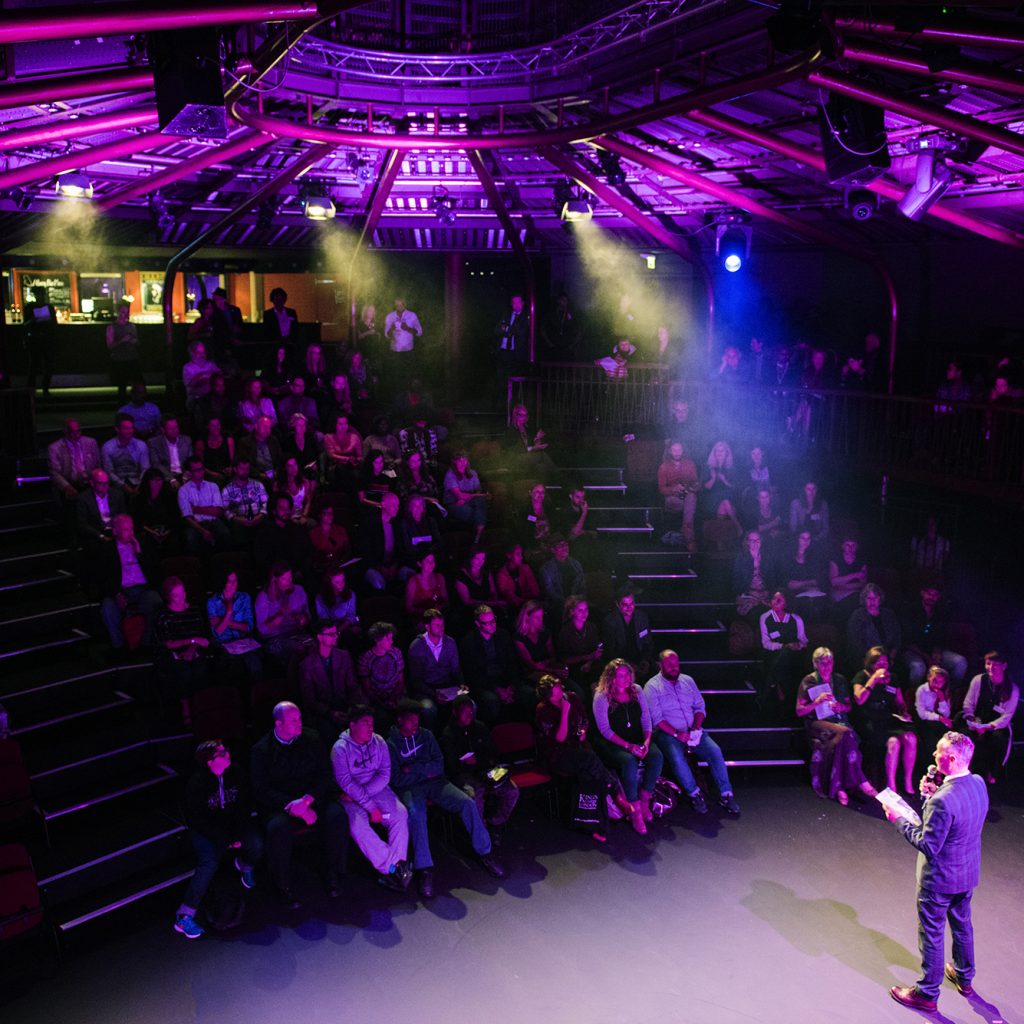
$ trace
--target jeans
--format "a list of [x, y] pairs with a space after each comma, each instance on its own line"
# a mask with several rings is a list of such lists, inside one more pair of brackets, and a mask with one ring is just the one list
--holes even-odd
[[[950, 650], [940, 650], [938, 659], [938, 663], [949, 675], [952, 682], [961, 683], [965, 678], [968, 666], [967, 660], [964, 656]], [[924, 682], [929, 665], [917, 653], [905, 650], [899, 658], [907, 672], [909, 684], [916, 689]]]
[[[664, 759], [662, 751], [652, 743], [647, 755], [642, 761], [630, 752], [609, 742], [601, 737], [595, 744], [601, 757], [620, 777], [627, 800], [634, 803], [638, 800], [640, 789], [648, 793], [652, 792], [662, 770]], [[642, 765], [643, 770], [642, 781], [640, 773]]]
[[413, 867], [417, 870], [431, 868], [433, 864], [429, 843], [427, 823], [428, 802], [432, 802], [446, 812], [457, 814], [470, 836], [473, 850], [480, 856], [485, 856], [491, 852], [491, 838], [472, 798], [442, 777], [418, 784], [402, 792], [400, 796], [408, 811], [409, 819], [409, 830], [413, 851]]
[[185, 539], [186, 549], [189, 554], [200, 558], [204, 557], [212, 550], [225, 550], [231, 546], [231, 531], [227, 524], [221, 519], [212, 519], [199, 524], [212, 535], [212, 544], [208, 544], [197, 530], [188, 524], [185, 528]]
[[917, 895], [919, 949], [922, 960], [922, 977], [916, 982], [916, 989], [929, 999], [937, 999], [944, 976], [944, 945], [945, 923], [948, 918], [952, 937], [952, 959], [958, 975], [963, 981], [970, 983], [975, 975], [973, 928], [971, 918], [972, 891], [954, 894], [934, 892], [919, 888]]
[[387, 841], [383, 841], [369, 819], [369, 814], [361, 805], [344, 800], [342, 807], [347, 814], [351, 836], [376, 871], [385, 875], [390, 873], [399, 862], [406, 859], [408, 843], [408, 817], [406, 809], [390, 788], [385, 788], [369, 799], [368, 803], [377, 808], [386, 816], [381, 825], [387, 834]]
[[[685, 744], [659, 729], [654, 732], [654, 741], [663, 754], [671, 772], [675, 777], [681, 787], [688, 795], [692, 795], [699, 789], [686, 758]], [[721, 750], [708, 733], [704, 732], [694, 750], [698, 756], [706, 761], [720, 797], [733, 792]]]
[[[268, 865], [273, 882], [280, 889], [290, 889], [291, 858], [295, 835], [308, 828], [302, 820], [283, 811], [272, 815], [266, 821], [266, 845]], [[312, 828], [317, 831], [324, 848], [327, 872], [343, 872], [346, 866], [349, 832], [347, 816], [338, 803], [331, 801], [321, 806], [316, 804], [317, 822]]]
[[447, 510], [454, 520], [474, 526], [485, 526], [487, 518], [487, 500], [479, 496], [461, 505], [453, 504], [446, 506]]
[[146, 585], [141, 584], [126, 588], [123, 592], [127, 602], [127, 607], [123, 613], [115, 598], [107, 597], [102, 600], [100, 610], [101, 617], [108, 632], [112, 647], [119, 649], [125, 645], [121, 624], [125, 615], [132, 614], [141, 614], [145, 619], [145, 627], [141, 643], [146, 647], [152, 642], [152, 631], [155, 618], [163, 606], [160, 595]]
[[[179, 914], [195, 915], [215, 876], [225, 854], [232, 852], [229, 848], [194, 830], [190, 830], [190, 837], [197, 860], [196, 867], [177, 912]], [[238, 862], [249, 869], [262, 858], [262, 842], [257, 831], [250, 827], [242, 838], [242, 846], [237, 852]]]

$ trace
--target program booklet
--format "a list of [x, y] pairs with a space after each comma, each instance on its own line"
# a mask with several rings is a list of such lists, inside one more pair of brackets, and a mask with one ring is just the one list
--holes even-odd
[[886, 788], [876, 794], [876, 799], [888, 810], [902, 818], [906, 819], [916, 826], [921, 825], [921, 818], [913, 808], [908, 804], [904, 798], [890, 788]]

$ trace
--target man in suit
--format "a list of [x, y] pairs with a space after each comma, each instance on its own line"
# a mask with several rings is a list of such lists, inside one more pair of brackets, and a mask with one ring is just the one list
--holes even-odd
[[[891, 997], [908, 1008], [934, 1013], [944, 974], [964, 997], [972, 995], [975, 968], [971, 906], [972, 892], [980, 880], [981, 836], [989, 805], [987, 789], [982, 778], [969, 772], [974, 746], [972, 739], [962, 733], [948, 732], [939, 740], [934, 755], [938, 776], [922, 780], [920, 789], [925, 801], [922, 823], [917, 826], [886, 809], [886, 816], [919, 852], [917, 860], [919, 943], [922, 959], [922, 977], [912, 986], [890, 988]], [[951, 928], [953, 961], [943, 966], [945, 920]]]
[[271, 290], [269, 297], [273, 307], [264, 312], [263, 317], [264, 338], [269, 343], [277, 344], [282, 343], [295, 345], [298, 333], [298, 318], [296, 310], [285, 305], [288, 297], [286, 292], [283, 288], [277, 287]]
[[163, 419], [159, 433], [148, 441], [149, 465], [158, 470], [176, 491], [183, 481], [187, 462], [192, 453], [192, 440], [187, 436], [181, 434], [178, 419], [171, 414]]
[[63, 437], [50, 444], [47, 450], [49, 474], [56, 495], [72, 503], [88, 487], [91, 472], [100, 465], [100, 453], [98, 444], [94, 439], [84, 436], [79, 422], [70, 418], [65, 425]]
[[108, 474], [101, 468], [92, 469], [89, 480], [90, 486], [77, 499], [77, 520], [80, 537], [88, 552], [95, 552], [95, 546], [112, 539], [112, 522], [116, 515], [126, 512], [124, 497], [119, 490], [111, 488]]

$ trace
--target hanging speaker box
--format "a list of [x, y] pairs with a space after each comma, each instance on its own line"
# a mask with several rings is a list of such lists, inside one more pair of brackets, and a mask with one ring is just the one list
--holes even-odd
[[832, 93], [819, 110], [819, 127], [828, 180], [832, 184], [867, 185], [890, 167], [883, 109]]
[[149, 47], [150, 59], [153, 70], [160, 130], [167, 135], [222, 139], [227, 138], [227, 120], [221, 73], [218, 33], [207, 30], [171, 30], [151, 33]]

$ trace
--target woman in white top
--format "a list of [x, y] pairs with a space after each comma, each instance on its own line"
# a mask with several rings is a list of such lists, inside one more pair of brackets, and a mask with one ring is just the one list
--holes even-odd
[[1005, 765], [1010, 753], [1012, 738], [1012, 722], [1019, 700], [1019, 688], [1009, 676], [1007, 658], [996, 649], [984, 655], [984, 671], [973, 678], [964, 701], [962, 716], [967, 731], [976, 745], [972, 766], [977, 774], [983, 775], [988, 783], [994, 783], [997, 771]]
[[247, 433], [252, 433], [257, 420], [262, 416], [266, 416], [270, 419], [273, 426], [277, 427], [277, 412], [272, 400], [262, 395], [262, 385], [260, 379], [253, 377], [246, 381], [244, 397], [239, 403], [238, 410], [238, 415], [241, 426]]

